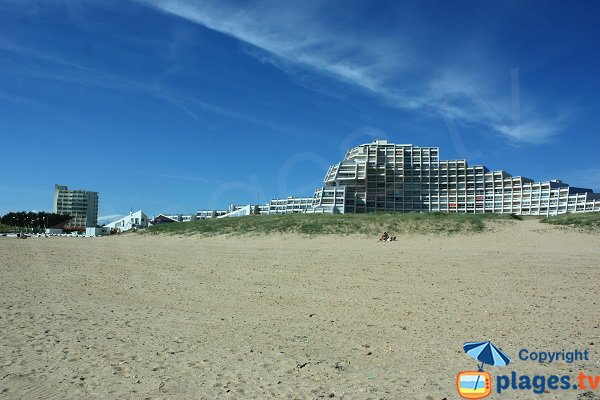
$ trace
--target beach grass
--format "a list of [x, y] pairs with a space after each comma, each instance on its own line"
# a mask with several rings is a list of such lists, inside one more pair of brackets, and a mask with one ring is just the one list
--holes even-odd
[[[15, 232], [15, 227], [12, 225], [8, 225], [0, 224], [0, 233], [9, 233]], [[17, 232], [26, 230], [24, 229], [26, 228], [17, 227], [16, 233]]]
[[434, 213], [381, 213], [359, 214], [312, 214], [260, 215], [232, 218], [208, 219], [190, 222], [165, 224], [154, 226], [141, 232], [151, 234], [219, 236], [220, 235], [245, 234], [253, 235], [270, 234], [330, 235], [379, 235], [385, 230], [392, 235], [409, 234], [436, 234], [447, 235], [463, 233], [477, 233], [488, 229], [487, 223], [491, 221], [506, 222], [516, 219], [508, 215], [484, 214], [453, 214], [432, 212]]
[[600, 232], [600, 212], [590, 212], [586, 213], [564, 214], [541, 219], [541, 222], [570, 228], [575, 228], [583, 231], [592, 232]]

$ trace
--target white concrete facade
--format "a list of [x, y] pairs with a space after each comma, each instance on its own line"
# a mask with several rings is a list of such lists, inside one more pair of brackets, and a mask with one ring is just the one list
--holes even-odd
[[254, 210], [254, 206], [250, 205], [246, 205], [246, 206], [239, 207], [235, 209], [235, 210], [217, 217], [218, 218], [236, 217], [252, 215]]
[[192, 214], [161, 214], [163, 215], [174, 220], [178, 222], [188, 222], [196, 220], [196, 215]]
[[99, 227], [101, 228], [93, 227], [87, 227], [85, 235], [88, 236], [105, 236], [110, 235], [110, 228], [106, 227]]
[[148, 227], [149, 220], [145, 213], [141, 210], [130, 214], [118, 220], [116, 220], [104, 226], [111, 229], [115, 229], [121, 232], [127, 231], [134, 228], [141, 229]]
[[313, 197], [288, 197], [286, 198], [278, 199], [274, 199], [269, 202], [266, 206], [266, 210], [260, 209], [261, 214], [279, 214], [300, 213], [313, 212]]
[[546, 216], [568, 213], [600, 211], [600, 195], [589, 189], [571, 187], [559, 180], [535, 182], [531, 179], [519, 176], [514, 177], [504, 171], [490, 171], [483, 165], [469, 166], [466, 160], [439, 160], [439, 148], [392, 144], [384, 140], [377, 140], [372, 143], [358, 146], [349, 150], [341, 162], [330, 167], [325, 176], [324, 187], [316, 190], [313, 199], [313, 207], [329, 212], [358, 213], [398, 211], [403, 212], [421, 212], [432, 211], [462, 213], [505, 213], [521, 215], [539, 215]]

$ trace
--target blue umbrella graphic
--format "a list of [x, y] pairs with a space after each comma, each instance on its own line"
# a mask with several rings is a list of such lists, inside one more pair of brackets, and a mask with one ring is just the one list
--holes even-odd
[[[478, 366], [478, 371], [483, 371], [483, 365], [487, 364], [495, 366], [507, 366], [510, 362], [512, 360], [497, 347], [489, 341], [482, 342], [470, 342], [464, 343], [463, 348], [466, 353], [473, 358], [474, 358], [481, 362], [481, 366]], [[480, 377], [478, 375], [475, 385], [476, 388]]]

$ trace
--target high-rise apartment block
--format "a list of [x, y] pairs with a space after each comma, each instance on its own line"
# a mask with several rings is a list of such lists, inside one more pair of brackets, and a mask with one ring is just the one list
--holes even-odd
[[83, 229], [87, 227], [96, 227], [98, 219], [98, 193], [84, 190], [68, 190], [67, 186], [55, 185], [54, 200], [54, 213], [71, 215], [71, 219], [65, 227], [75, 229]]
[[384, 140], [377, 140], [372, 143], [360, 145], [349, 150], [341, 162], [330, 167], [324, 178], [324, 187], [315, 190], [311, 212], [365, 213], [370, 212], [420, 212], [431, 211], [465, 213], [509, 213], [521, 215], [554, 215], [568, 213], [600, 211], [600, 195], [591, 190], [572, 187], [559, 180], [535, 182], [531, 179], [519, 176], [514, 177], [504, 171], [490, 171], [483, 165], [469, 166], [466, 160], [440, 160], [438, 147], [420, 147], [407, 144], [392, 144]]

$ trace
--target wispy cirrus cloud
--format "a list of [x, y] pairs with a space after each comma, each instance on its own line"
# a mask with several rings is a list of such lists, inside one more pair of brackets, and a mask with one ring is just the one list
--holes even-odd
[[[356, 29], [356, 24], [344, 24], [339, 11], [347, 11], [344, 3], [337, 3], [337, 13], [331, 14], [330, 3], [316, 2], [288, 2], [261, 0], [241, 5], [218, 1], [200, 3], [189, 0], [135, 0], [170, 14], [175, 15], [237, 39], [260, 50], [250, 52], [289, 71], [295, 68], [304, 68], [349, 84], [374, 95], [390, 106], [405, 110], [436, 113], [459, 123], [474, 124], [491, 133], [501, 135], [516, 143], [538, 143], [547, 141], [562, 130], [564, 117], [555, 117], [556, 112], [543, 110], [535, 104], [535, 99], [528, 98], [528, 108], [510, 101], [520, 89], [509, 81], [512, 66], [500, 67], [507, 60], [489, 59], [490, 54], [471, 37], [466, 43], [438, 36], [433, 39], [406, 23], [399, 23], [389, 30], [377, 31], [365, 21], [361, 29]], [[455, 55], [450, 62], [443, 62], [422, 52], [428, 47]], [[352, 15], [349, 19], [361, 17]]]
[[[200, 122], [205, 120], [203, 113], [215, 114], [269, 128], [275, 131], [288, 131], [295, 128], [283, 127], [270, 121], [239, 112], [212, 102], [206, 101], [172, 88], [167, 84], [160, 81], [163, 76], [171, 72], [171, 68], [155, 79], [147, 79], [109, 71], [72, 61], [68, 56], [56, 54], [51, 51], [21, 44], [7, 39], [0, 38], [0, 53], [8, 53], [24, 58], [32, 59], [39, 63], [34, 66], [12, 68], [7, 64], [0, 69], [9, 69], [12, 76], [24, 76], [38, 80], [60, 82], [82, 86], [108, 89], [112, 91], [140, 93], [165, 101], [195, 120]], [[0, 91], [0, 101], [6, 101], [34, 107], [46, 107], [55, 108], [52, 104], [34, 100]], [[297, 133], [305, 133], [298, 130]]]

